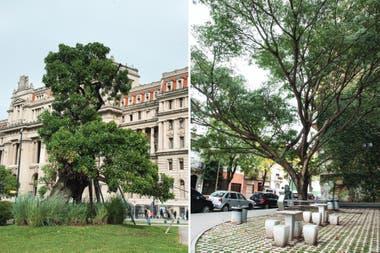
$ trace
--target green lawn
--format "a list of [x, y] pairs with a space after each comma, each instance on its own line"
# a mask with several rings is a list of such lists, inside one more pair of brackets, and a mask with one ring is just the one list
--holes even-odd
[[0, 252], [83, 252], [178, 252], [187, 252], [187, 246], [179, 244], [177, 227], [172, 227], [169, 233], [165, 234], [166, 227], [151, 226], [111, 225], [74, 227], [76, 226], [33, 227], [12, 225], [0, 227]]

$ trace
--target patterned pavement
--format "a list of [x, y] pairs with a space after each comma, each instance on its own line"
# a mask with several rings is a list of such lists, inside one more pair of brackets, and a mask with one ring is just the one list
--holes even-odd
[[211, 252], [232, 252], [260, 252], [264, 253], [275, 252], [304, 253], [308, 252], [339, 253], [380, 253], [380, 209], [342, 209], [338, 212], [340, 216], [340, 225], [327, 225], [319, 229], [319, 241], [317, 246], [306, 245], [301, 239], [291, 245], [283, 248], [272, 245], [273, 240], [265, 238], [265, 233], [264, 224], [266, 219], [271, 218], [275, 218], [283, 222], [283, 217], [280, 215], [262, 216], [249, 219], [247, 223], [239, 225], [234, 225], [230, 223], [224, 223], [213, 228], [205, 232], [199, 239], [196, 244], [196, 253]]

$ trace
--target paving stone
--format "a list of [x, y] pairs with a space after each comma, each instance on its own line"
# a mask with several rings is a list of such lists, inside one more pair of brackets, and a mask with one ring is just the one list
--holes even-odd
[[207, 231], [199, 239], [196, 245], [196, 253], [211, 252], [244, 252], [261, 253], [272, 252], [279, 253], [283, 252], [296, 253], [306, 252], [343, 253], [354, 253], [358, 252], [367, 253], [380, 253], [380, 210], [376, 209], [341, 209], [339, 213], [341, 225], [328, 225], [320, 227], [318, 245], [314, 246], [306, 245], [302, 239], [295, 242], [283, 248], [274, 246], [272, 239], [265, 238], [265, 220], [271, 218], [275, 218], [280, 220], [284, 223], [283, 217], [278, 215], [264, 216], [256, 217], [249, 219], [247, 223], [236, 225], [229, 223], [225, 223], [217, 226]]

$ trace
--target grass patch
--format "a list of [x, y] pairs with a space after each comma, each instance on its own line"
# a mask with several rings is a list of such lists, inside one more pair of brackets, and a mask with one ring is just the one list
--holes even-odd
[[178, 239], [178, 228], [172, 227], [169, 233], [165, 234], [166, 227], [119, 225], [65, 226], [40, 227], [20, 226], [12, 225], [8, 226], [0, 227], [0, 252], [100, 252], [187, 252], [187, 246], [179, 244]]

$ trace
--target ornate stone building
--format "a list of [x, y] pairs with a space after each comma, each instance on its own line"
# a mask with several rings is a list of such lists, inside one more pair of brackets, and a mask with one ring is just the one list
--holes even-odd
[[[159, 171], [174, 178], [174, 189], [175, 199], [167, 201], [164, 205], [174, 209], [179, 214], [184, 214], [188, 204], [188, 153], [188, 127], [189, 123], [188, 100], [188, 70], [185, 68], [163, 73], [161, 80], [152, 83], [141, 85], [139, 81], [139, 74], [137, 69], [128, 67], [129, 77], [133, 80], [131, 92], [122, 99], [120, 104], [108, 103], [101, 108], [100, 112], [104, 121], [115, 121], [120, 127], [133, 129], [145, 133], [150, 143], [150, 151], [151, 159], [158, 164]], [[21, 76], [17, 88], [13, 93], [7, 119], [0, 121], [0, 164], [10, 168], [16, 176], [19, 163], [20, 165], [20, 194], [30, 193], [36, 195], [40, 184], [38, 180], [42, 175], [41, 167], [49, 161], [45, 146], [40, 140], [37, 130], [40, 126], [38, 116], [45, 110], [52, 110], [52, 103], [54, 99], [50, 90], [46, 88], [40, 88], [34, 89], [27, 76]], [[152, 199], [134, 194], [127, 194], [127, 198], [136, 206], [151, 205]], [[107, 195], [107, 185], [101, 185], [103, 194]]]

